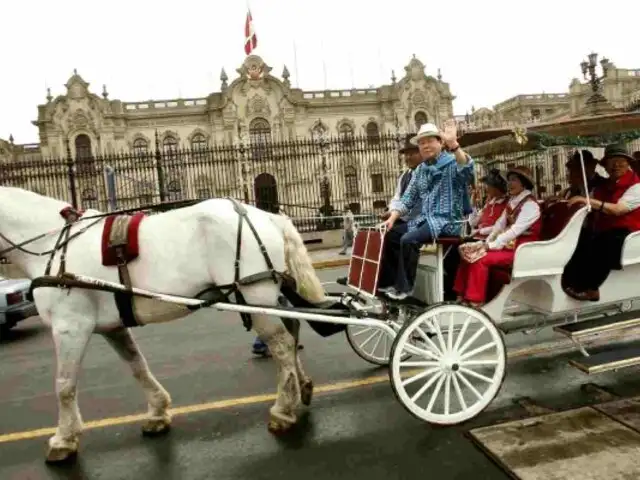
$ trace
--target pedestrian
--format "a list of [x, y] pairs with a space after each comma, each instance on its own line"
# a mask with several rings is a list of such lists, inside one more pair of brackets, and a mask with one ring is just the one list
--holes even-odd
[[351, 248], [353, 243], [354, 233], [354, 217], [349, 206], [345, 207], [345, 214], [343, 217], [343, 221], [344, 225], [342, 250], [338, 253], [341, 255], [346, 255], [347, 249]]

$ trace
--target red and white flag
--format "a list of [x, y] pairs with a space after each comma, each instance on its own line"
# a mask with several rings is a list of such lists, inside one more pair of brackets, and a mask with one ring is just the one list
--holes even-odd
[[254, 31], [252, 17], [250, 10], [248, 10], [246, 19], [245, 24], [245, 41], [244, 48], [246, 55], [250, 55], [253, 50], [257, 47], [257, 37]]

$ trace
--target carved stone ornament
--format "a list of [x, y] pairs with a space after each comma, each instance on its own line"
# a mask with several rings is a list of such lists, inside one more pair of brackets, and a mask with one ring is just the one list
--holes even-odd
[[425, 77], [425, 73], [424, 75], [425, 65], [418, 59], [414, 55], [410, 62], [405, 68], [406, 73], [406, 77], [409, 77], [412, 81], [417, 81]]
[[72, 99], [76, 100], [84, 98], [88, 95], [88, 89], [89, 83], [86, 82], [78, 75], [76, 70], [74, 70], [74, 73], [65, 86], [67, 87], [67, 96]]
[[416, 91], [412, 94], [411, 98], [413, 105], [417, 106], [421, 105], [425, 105], [427, 102], [427, 98], [424, 92], [420, 91]]
[[270, 74], [272, 68], [265, 63], [259, 55], [249, 55], [245, 60], [240, 68], [236, 70], [246, 81], [241, 88], [242, 93], [246, 95], [247, 88], [255, 88], [262, 87], [265, 91], [270, 91], [269, 84], [264, 80], [271, 75]]
[[258, 94], [256, 94], [248, 100], [246, 108], [246, 112], [248, 116], [257, 115], [262, 115], [271, 116], [271, 109], [268, 102], [266, 98]]
[[73, 125], [77, 128], [84, 128], [89, 124], [89, 120], [86, 115], [82, 110], [77, 110], [74, 114], [72, 120]]

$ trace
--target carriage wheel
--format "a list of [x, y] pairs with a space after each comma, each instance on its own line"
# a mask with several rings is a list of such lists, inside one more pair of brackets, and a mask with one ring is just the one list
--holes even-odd
[[[455, 304], [437, 304], [406, 324], [395, 339], [391, 353], [390, 377], [394, 393], [406, 409], [416, 417], [433, 424], [452, 425], [464, 422], [476, 416], [487, 407], [497, 394], [504, 379], [506, 368], [506, 350], [502, 335], [491, 319], [481, 310]], [[436, 335], [430, 339], [428, 331], [434, 331]], [[415, 340], [416, 336], [423, 340], [419, 344]], [[407, 354], [413, 357], [408, 361]]]
[[[359, 325], [348, 325], [346, 329], [346, 334], [348, 342], [357, 355], [368, 362], [377, 365], [385, 366], [389, 364], [394, 338], [391, 338], [384, 330], [373, 327], [367, 327]], [[390, 326], [397, 332], [399, 332], [407, 319], [406, 315], [411, 315], [410, 310], [406, 310], [390, 322]], [[404, 358], [408, 358], [411, 354], [407, 354]]]

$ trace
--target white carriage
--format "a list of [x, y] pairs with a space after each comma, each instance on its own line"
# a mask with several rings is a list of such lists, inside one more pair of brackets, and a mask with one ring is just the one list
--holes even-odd
[[444, 300], [444, 259], [460, 244], [461, 238], [441, 238], [422, 251], [414, 291], [410, 300], [400, 303], [392, 302], [377, 294], [378, 265], [385, 232], [376, 228], [363, 228], [356, 235], [347, 283], [349, 291], [343, 295], [343, 302], [355, 309], [380, 315], [389, 328], [382, 329], [354, 324], [347, 326], [347, 338], [356, 353], [365, 360], [378, 365], [389, 365], [392, 387], [398, 399], [411, 414], [431, 424], [453, 425], [471, 419], [489, 405], [499, 391], [505, 375], [507, 354], [503, 335], [550, 327], [570, 339], [582, 355], [568, 362], [585, 373], [592, 374], [640, 364], [640, 349], [636, 347], [621, 347], [590, 355], [582, 342], [597, 335], [640, 326], [640, 293], [634, 280], [640, 273], [640, 231], [626, 237], [621, 257], [621, 269], [613, 270], [600, 291], [600, 300], [596, 302], [579, 302], [566, 295], [561, 286], [562, 274], [576, 247], [581, 230], [589, 212], [587, 207], [569, 207], [565, 201], [542, 207], [543, 228], [541, 240], [520, 245], [516, 251], [512, 269], [491, 268], [488, 289], [488, 302], [480, 309]]

